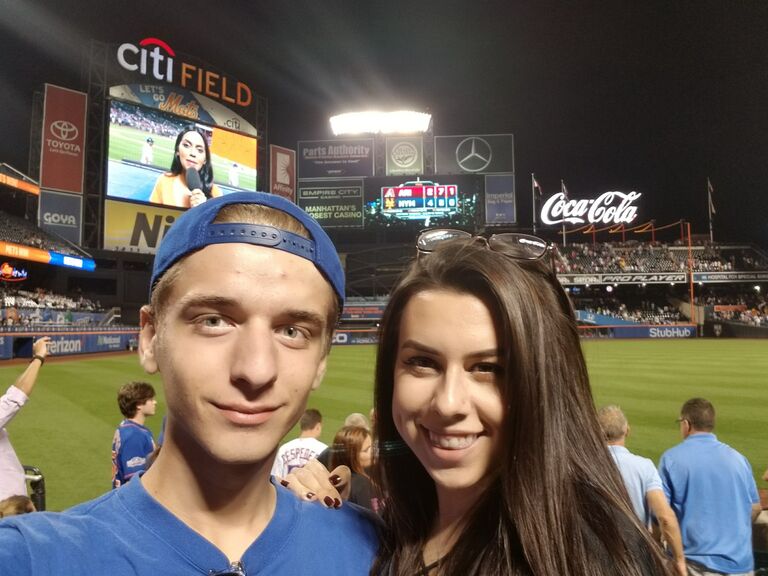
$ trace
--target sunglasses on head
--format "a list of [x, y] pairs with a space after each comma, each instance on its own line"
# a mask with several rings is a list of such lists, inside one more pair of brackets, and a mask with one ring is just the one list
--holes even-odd
[[[488, 237], [474, 235], [466, 231], [454, 229], [431, 229], [420, 232], [416, 244], [418, 254], [428, 254], [434, 251], [441, 245], [457, 239], [476, 240], [484, 242], [489, 249], [503, 254], [513, 259], [527, 261], [534, 261], [539, 260], [547, 254], [551, 254], [553, 248], [551, 243], [535, 236], [517, 233], [506, 233], [494, 234]], [[552, 264], [554, 272], [554, 258]]]

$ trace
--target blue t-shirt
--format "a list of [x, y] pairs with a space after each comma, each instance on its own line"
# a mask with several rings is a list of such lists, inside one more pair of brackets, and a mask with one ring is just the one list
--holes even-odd
[[112, 452], [112, 487], [116, 488], [124, 484], [135, 474], [147, 470], [147, 458], [153, 451], [155, 446], [152, 433], [148, 428], [129, 419], [125, 419], [120, 424], [113, 435]]
[[651, 491], [663, 489], [661, 480], [655, 466], [651, 460], [631, 453], [625, 446], [612, 445], [608, 447], [617, 465], [629, 495], [635, 512], [639, 518], [645, 525], [649, 525], [651, 521], [651, 513], [647, 504], [646, 494]]
[[663, 454], [660, 461], [659, 470], [665, 492], [679, 521], [685, 556], [711, 569], [726, 573], [744, 573], [753, 570], [752, 531], [752, 504], [758, 503], [759, 499], [751, 467], [745, 456], [720, 441], [712, 433], [695, 433]]
[[[107, 575], [114, 576], [185, 576], [204, 575], [229, 568], [228, 560], [220, 550], [178, 519], [146, 492], [139, 477], [119, 489], [62, 513], [39, 512], [0, 520], [0, 575], [31, 576]], [[326, 509], [319, 504], [301, 501], [281, 486], [276, 486], [277, 498], [275, 513], [265, 529], [246, 551], [241, 559], [246, 575], [317, 576], [367, 575], [378, 547], [378, 537], [374, 517], [347, 503], [339, 510]]]

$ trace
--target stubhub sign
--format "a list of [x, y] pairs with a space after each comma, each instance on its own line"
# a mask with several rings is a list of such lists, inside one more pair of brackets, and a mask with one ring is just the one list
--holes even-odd
[[691, 326], [662, 326], [660, 327], [651, 327], [649, 330], [649, 338], [689, 338], [695, 336], [694, 328]]

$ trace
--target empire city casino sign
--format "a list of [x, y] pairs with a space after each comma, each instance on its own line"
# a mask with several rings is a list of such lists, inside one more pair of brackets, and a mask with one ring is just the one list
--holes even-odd
[[175, 51], [165, 42], [157, 38], [148, 37], [141, 40], [138, 44], [124, 43], [117, 48], [117, 60], [120, 66], [126, 70], [138, 73], [156, 80], [178, 85], [185, 89], [197, 92], [213, 99], [243, 107], [249, 107], [253, 100], [253, 95], [249, 86], [241, 82], [185, 61], [177, 62]]

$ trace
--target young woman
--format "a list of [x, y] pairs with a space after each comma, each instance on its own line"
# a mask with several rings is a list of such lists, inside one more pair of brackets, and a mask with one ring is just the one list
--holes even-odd
[[[194, 126], [189, 126], [178, 134], [174, 147], [174, 156], [170, 170], [159, 177], [150, 196], [149, 201], [154, 203], [187, 208], [198, 205], [210, 197], [222, 196], [222, 192], [213, 182], [213, 172], [209, 147], [206, 136]], [[187, 174], [189, 169], [193, 169], [198, 177], [196, 182], [187, 182]]]
[[337, 433], [334, 438], [331, 451], [330, 464], [331, 470], [341, 465], [349, 466], [351, 473], [351, 490], [348, 500], [354, 503], [369, 509], [373, 509], [373, 487], [369, 477], [372, 451], [372, 440], [370, 432], [366, 428], [359, 426], [344, 426]]
[[[393, 291], [381, 322], [375, 392], [377, 458], [374, 464], [374, 480], [384, 489], [382, 546], [371, 574], [392, 576], [601, 575], [658, 575], [671, 573], [659, 549], [634, 514], [619, 475], [604, 444], [596, 415], [573, 310], [551, 267], [551, 246], [536, 237], [504, 233], [485, 239], [455, 230], [430, 230], [418, 237], [419, 255]], [[313, 496], [320, 493], [318, 463], [306, 474], [287, 479], [297, 494], [311, 485]]]

